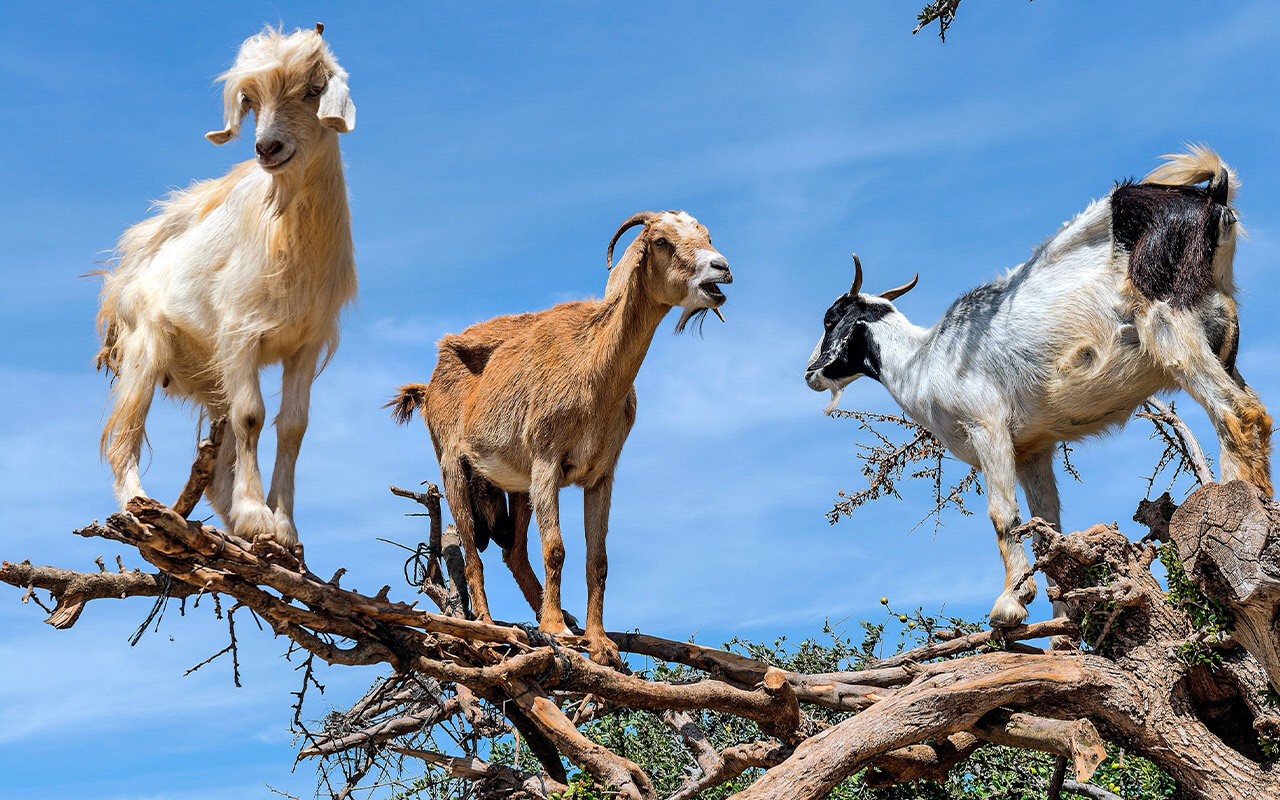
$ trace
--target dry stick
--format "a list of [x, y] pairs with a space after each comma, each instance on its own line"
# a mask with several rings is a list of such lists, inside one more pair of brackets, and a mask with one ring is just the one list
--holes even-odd
[[[49, 591], [55, 598], [57, 605], [45, 621], [57, 629], [66, 629], [75, 624], [88, 601], [107, 598], [144, 597], [157, 597], [165, 592], [165, 577], [164, 573], [145, 573], [135, 570], [117, 573], [101, 572], [94, 573], [71, 570], [50, 566], [35, 566], [28, 561], [13, 563], [0, 561], [0, 582], [23, 588], [33, 587]], [[171, 597], [185, 597], [195, 594], [199, 589], [179, 582], [173, 582], [169, 593]]]
[[1045, 621], [1003, 629], [989, 629], [944, 642], [932, 643], [872, 663], [871, 668], [881, 668], [897, 666], [907, 663], [928, 661], [939, 658], [944, 658], [973, 650], [993, 642], [997, 643], [1064, 635], [1078, 635], [1078, 624], [1064, 617]]
[[793, 751], [790, 746], [768, 741], [757, 741], [728, 747], [718, 758], [717, 766], [699, 777], [690, 779], [668, 798], [668, 800], [690, 800], [702, 792], [733, 780], [748, 769], [755, 768], [769, 768], [783, 762]]
[[1158, 398], [1152, 397], [1145, 404], [1156, 412], [1141, 412], [1137, 415], [1150, 419], [1162, 421], [1172, 428], [1181, 442], [1187, 461], [1192, 467], [1198, 482], [1202, 485], [1216, 482], [1201, 446], [1189, 427], [1173, 410], [1170, 406]]
[[1065, 778], [1067, 761], [1065, 757], [1060, 755], [1055, 760], [1055, 766], [1048, 785], [1047, 800], [1061, 800], [1061, 790]]
[[399, 736], [413, 733], [426, 729], [460, 713], [462, 709], [461, 703], [455, 698], [448, 698], [444, 703], [421, 713], [410, 714], [376, 722], [364, 729], [341, 737], [321, 739], [300, 751], [299, 758], [329, 755], [362, 746], [380, 743]]
[[438, 586], [444, 585], [437, 559], [442, 557], [446, 559], [451, 579], [458, 575], [463, 575], [461, 563], [454, 564], [461, 556], [455, 553], [452, 559], [444, 554], [442, 539], [442, 514], [441, 503], [442, 495], [435, 484], [426, 481], [427, 490], [423, 492], [403, 489], [394, 485], [389, 486], [389, 490], [395, 495], [413, 500], [426, 508], [429, 521], [429, 532], [428, 549], [430, 556], [427, 573], [427, 581]]
[[226, 421], [226, 417], [220, 417], [211, 421], [209, 436], [200, 443], [197, 449], [197, 455], [192, 465], [189, 477], [172, 509], [183, 518], [188, 517], [200, 500], [212, 474]]
[[1100, 787], [1071, 780], [1065, 780], [1062, 785], [1062, 791], [1078, 795], [1095, 800], [1122, 800], [1124, 799]]
[[507, 791], [519, 790], [531, 797], [541, 800], [555, 794], [567, 792], [569, 788], [566, 784], [541, 775], [533, 775], [507, 766], [493, 764], [474, 757], [463, 757], [451, 756], [433, 751], [394, 746], [389, 749], [400, 754], [416, 758], [431, 764], [443, 767], [447, 776], [478, 781], [499, 781]]
[[690, 715], [683, 711], [666, 710], [660, 715], [663, 722], [677, 733], [705, 776], [715, 772], [722, 764], [722, 758], [708, 740], [704, 732], [699, 728]]

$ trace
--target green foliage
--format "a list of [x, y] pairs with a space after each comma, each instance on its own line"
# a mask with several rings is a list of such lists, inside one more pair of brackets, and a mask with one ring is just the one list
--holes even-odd
[[[1086, 610], [1081, 621], [1081, 636], [1083, 643], [1096, 652], [1101, 652], [1109, 620], [1113, 621], [1116, 610], [1116, 603], [1112, 599], [1099, 603], [1091, 604]], [[1089, 586], [1110, 586], [1116, 578], [1108, 565], [1104, 563], [1091, 566], [1086, 572], [1086, 580]]]
[[1124, 798], [1136, 800], [1150, 798], [1154, 800], [1174, 797], [1176, 786], [1172, 778], [1146, 759], [1126, 754], [1112, 745], [1107, 745], [1108, 756], [1090, 782]]
[[1178, 646], [1177, 652], [1178, 658], [1189, 666], [1202, 665], [1213, 669], [1221, 666], [1222, 660], [1219, 651], [1212, 646], [1227, 639], [1234, 624], [1234, 617], [1223, 604], [1206, 596], [1187, 575], [1175, 547], [1166, 545], [1160, 548], [1159, 557], [1166, 570], [1168, 587], [1166, 602], [1187, 614], [1197, 634]]
[[589, 777], [579, 774], [571, 779], [568, 791], [551, 795], [552, 800], [610, 800], [614, 794], [602, 792]]

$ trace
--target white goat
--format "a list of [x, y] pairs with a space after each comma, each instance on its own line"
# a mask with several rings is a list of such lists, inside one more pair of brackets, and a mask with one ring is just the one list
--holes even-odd
[[1231, 270], [1238, 227], [1230, 201], [1236, 182], [1231, 170], [1208, 148], [1194, 147], [1187, 154], [1171, 156], [1141, 183], [1125, 182], [1062, 227], [1025, 262], [1005, 276], [959, 297], [932, 329], [912, 325], [890, 302], [914, 286], [916, 281], [878, 296], [861, 294], [862, 272], [859, 263], [851, 292], [838, 298], [826, 313], [824, 334], [807, 365], [806, 380], [812, 389], [832, 391], [832, 408], [849, 382], [865, 374], [881, 382], [908, 415], [937, 436], [957, 457], [981, 469], [1006, 571], [1005, 586], [991, 613], [992, 625], [1011, 626], [1022, 622], [1036, 589], [1023, 547], [1011, 533], [1020, 524], [1015, 485], [1022, 483], [1031, 514], [1059, 526], [1059, 502], [1053, 470], [1053, 452], [1058, 442], [1079, 439], [1123, 424], [1139, 404], [1157, 392], [1181, 387], [1206, 409], [1220, 438], [1223, 480], [1245, 479], [1272, 494], [1269, 463], [1271, 418], [1235, 366], [1239, 330]]
[[[217, 145], [236, 137], [245, 114], [254, 111], [256, 160], [240, 163], [224, 177], [196, 183], [158, 203], [159, 213], [125, 231], [118, 244], [116, 268], [104, 277], [98, 323], [103, 342], [97, 365], [114, 373], [113, 406], [102, 436], [102, 450], [114, 473], [116, 497], [121, 506], [143, 492], [138, 472], [147, 413], [157, 383], [171, 396], [195, 400], [210, 417], [230, 417], [207, 494], [213, 507], [233, 531], [246, 538], [271, 537], [288, 546], [298, 541], [293, 518], [294, 468], [308, 419], [310, 388], [322, 360], [331, 354], [338, 340], [340, 310], [356, 293], [356, 275], [347, 199], [337, 133], [353, 129], [355, 114], [344, 71], [332, 56], [317, 27], [287, 35], [271, 27], [243, 42], [233, 66], [223, 75], [226, 128], [205, 135]], [[258, 379], [262, 366], [283, 361], [283, 389], [277, 425], [278, 446], [270, 493], [264, 498], [256, 448], [266, 412]]]

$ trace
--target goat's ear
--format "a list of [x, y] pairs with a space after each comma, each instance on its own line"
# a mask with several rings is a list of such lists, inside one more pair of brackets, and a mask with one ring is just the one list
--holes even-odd
[[223, 130], [207, 132], [204, 137], [216, 145], [222, 145], [238, 135], [243, 115], [239, 103], [234, 108], [228, 108], [226, 126]]
[[356, 109], [350, 97], [349, 89], [344, 76], [332, 75], [329, 80], [326, 88], [320, 98], [318, 114], [320, 123], [341, 133], [349, 132], [355, 128]]
[[648, 228], [646, 227], [627, 248], [610, 272], [605, 291], [605, 300], [611, 299], [616, 295], [624, 290], [632, 275], [643, 262], [647, 253], [648, 239]]
[[219, 131], [211, 131], [206, 133], [204, 137], [216, 145], [220, 145], [224, 144], [236, 135], [236, 131], [229, 127], [229, 128]]

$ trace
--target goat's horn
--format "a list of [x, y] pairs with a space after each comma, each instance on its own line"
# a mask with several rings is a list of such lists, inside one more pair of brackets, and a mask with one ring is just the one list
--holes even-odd
[[880, 297], [891, 301], [896, 299], [910, 290], [915, 287], [918, 281], [918, 271], [914, 276], [911, 281], [899, 287], [880, 293]]
[[612, 255], [616, 244], [618, 240], [627, 230], [638, 225], [646, 224], [659, 215], [655, 212], [651, 211], [641, 211], [633, 215], [625, 221], [622, 224], [614, 234], [608, 246], [607, 253], [607, 269], [612, 269]]
[[858, 294], [863, 281], [863, 276], [862, 267], [858, 256], [855, 252], [852, 256], [855, 263], [855, 277], [849, 294], [854, 297]]
[[324, 28], [324, 24], [321, 22], [316, 22], [314, 30], [319, 35], [323, 35]]

